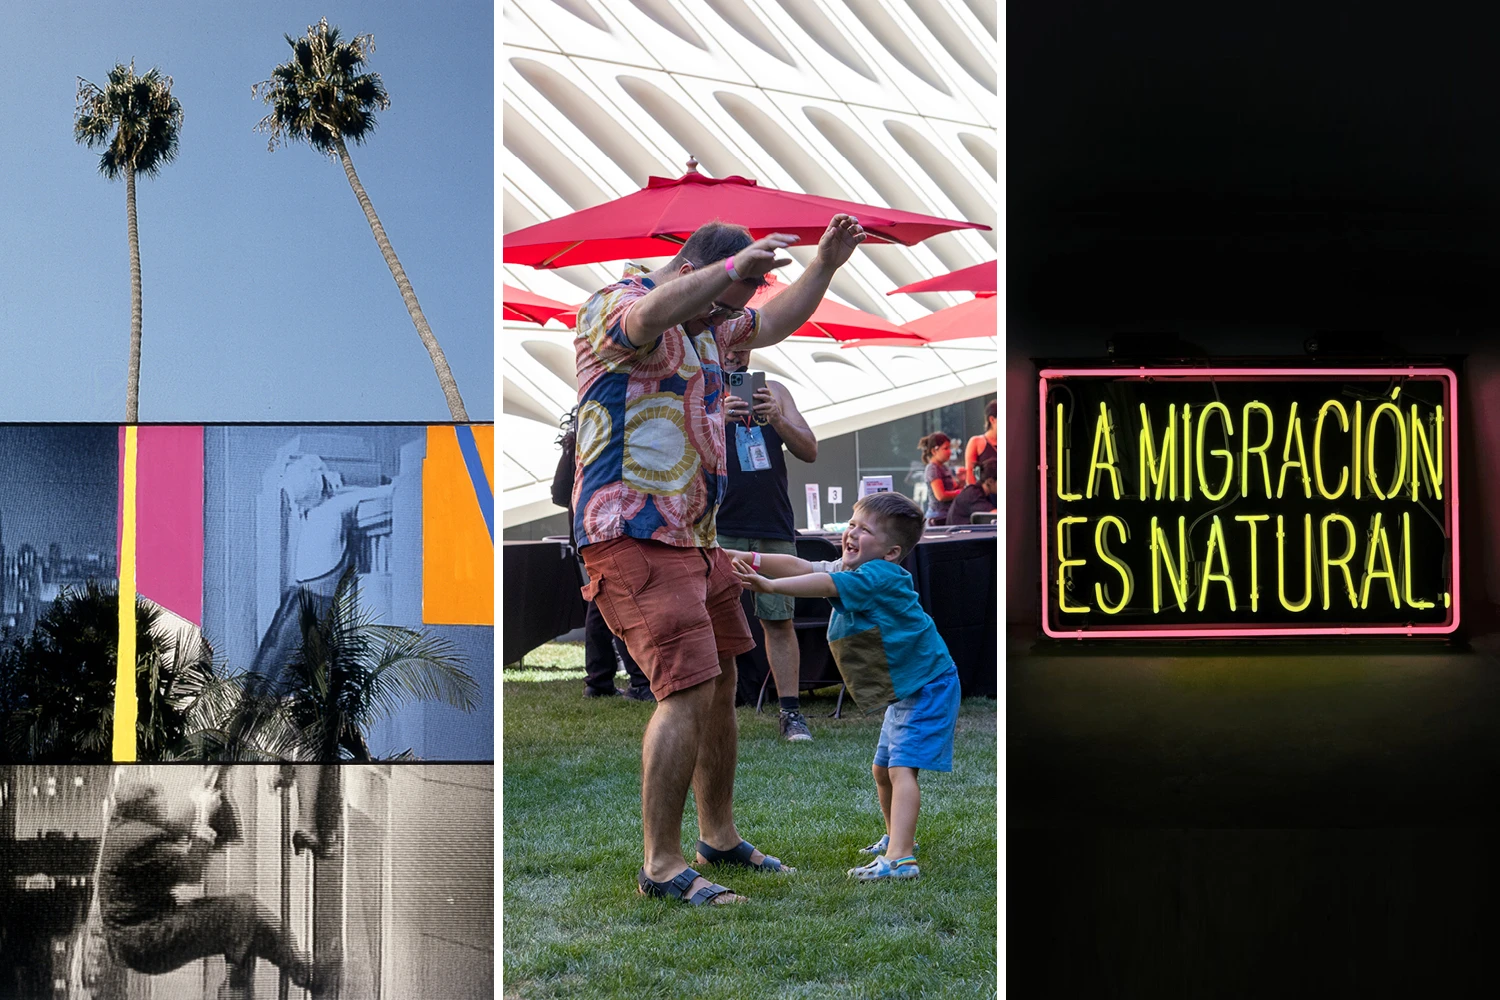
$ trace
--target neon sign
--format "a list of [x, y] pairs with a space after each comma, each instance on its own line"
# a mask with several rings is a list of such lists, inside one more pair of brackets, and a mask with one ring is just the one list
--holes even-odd
[[1043, 629], [1055, 638], [1130, 638], [1452, 633], [1458, 626], [1458, 497], [1456, 377], [1451, 370], [1432, 368], [1292, 369], [1140, 369], [1043, 370], [1039, 388]]

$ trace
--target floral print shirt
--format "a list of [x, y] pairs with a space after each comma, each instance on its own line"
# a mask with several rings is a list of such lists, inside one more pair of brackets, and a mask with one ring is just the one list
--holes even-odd
[[657, 541], [680, 547], [717, 546], [715, 514], [727, 487], [724, 423], [720, 407], [723, 384], [720, 354], [753, 340], [759, 328], [759, 315], [754, 309], [690, 338], [681, 325], [667, 331], [651, 344], [637, 349], [629, 340], [622, 324], [630, 308], [656, 286], [633, 264], [619, 281], [595, 293], [579, 308], [575, 344], [579, 397], [574, 494], [574, 530], [579, 547], [624, 536]]

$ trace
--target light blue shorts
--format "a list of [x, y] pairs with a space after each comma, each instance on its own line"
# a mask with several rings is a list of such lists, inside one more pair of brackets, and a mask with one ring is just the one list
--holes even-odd
[[954, 736], [960, 701], [960, 684], [955, 668], [950, 666], [947, 672], [927, 684], [914, 694], [888, 706], [874, 757], [874, 765], [884, 767], [909, 767], [923, 770], [952, 771]]

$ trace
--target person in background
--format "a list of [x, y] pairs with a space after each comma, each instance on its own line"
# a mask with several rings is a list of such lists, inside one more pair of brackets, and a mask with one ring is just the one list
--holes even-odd
[[930, 493], [926, 513], [929, 523], [936, 526], [945, 525], [952, 502], [958, 494], [960, 489], [957, 478], [947, 466], [952, 454], [952, 440], [943, 432], [935, 432], [921, 439], [919, 444], [925, 469], [925, 479]]
[[[586, 672], [584, 694], [586, 698], [623, 696], [634, 701], [656, 702], [646, 677], [621, 640], [613, 635], [594, 601], [586, 601], [584, 650]], [[573, 541], [575, 557], [577, 552], [572, 499], [575, 480], [577, 410], [576, 406], [564, 417], [557, 442], [562, 452], [552, 483], [552, 500], [555, 505], [567, 508], [570, 537]], [[615, 677], [622, 668], [629, 678], [629, 687], [621, 692], [615, 685]], [[588, 582], [581, 560], [577, 561], [584, 583]]]
[[[801, 461], [811, 463], [817, 458], [817, 440], [784, 385], [770, 380], [755, 393], [753, 409], [740, 398], [728, 393], [724, 397], [728, 486], [717, 516], [719, 543], [731, 557], [754, 552], [796, 555], [795, 517], [788, 491], [788, 473], [782, 446]], [[799, 705], [800, 654], [794, 624], [794, 598], [773, 594], [756, 594], [753, 611], [762, 624], [766, 657], [778, 691], [780, 736], [790, 741], [809, 741], [813, 739]], [[750, 350], [733, 348], [722, 355], [724, 372], [743, 372], [749, 368]]]
[[969, 485], [978, 485], [981, 481], [978, 474], [979, 466], [987, 460], [998, 464], [997, 433], [997, 400], [993, 399], [986, 404], [985, 410], [987, 425], [985, 433], [971, 437], [966, 444], [964, 460]]
[[971, 523], [971, 513], [997, 510], [994, 498], [996, 490], [996, 462], [991, 458], [980, 464], [978, 471], [978, 483], [964, 487], [953, 501], [948, 516], [948, 525], [966, 525]]

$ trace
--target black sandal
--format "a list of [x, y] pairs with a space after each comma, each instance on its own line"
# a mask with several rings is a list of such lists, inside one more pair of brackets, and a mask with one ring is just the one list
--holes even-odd
[[644, 867], [638, 873], [638, 885], [641, 893], [647, 897], [676, 899], [693, 906], [708, 904], [724, 894], [733, 894], [732, 890], [724, 886], [712, 883], [699, 889], [689, 897], [686, 893], [695, 880], [702, 876], [690, 867], [668, 882], [657, 882], [649, 878]]
[[734, 848], [722, 851], [711, 847], [700, 839], [696, 845], [696, 850], [705, 863], [718, 863], [768, 872], [776, 872], [795, 873], [796, 869], [784, 864], [777, 858], [765, 854], [759, 865], [751, 861], [755, 848], [748, 842], [743, 840]]

